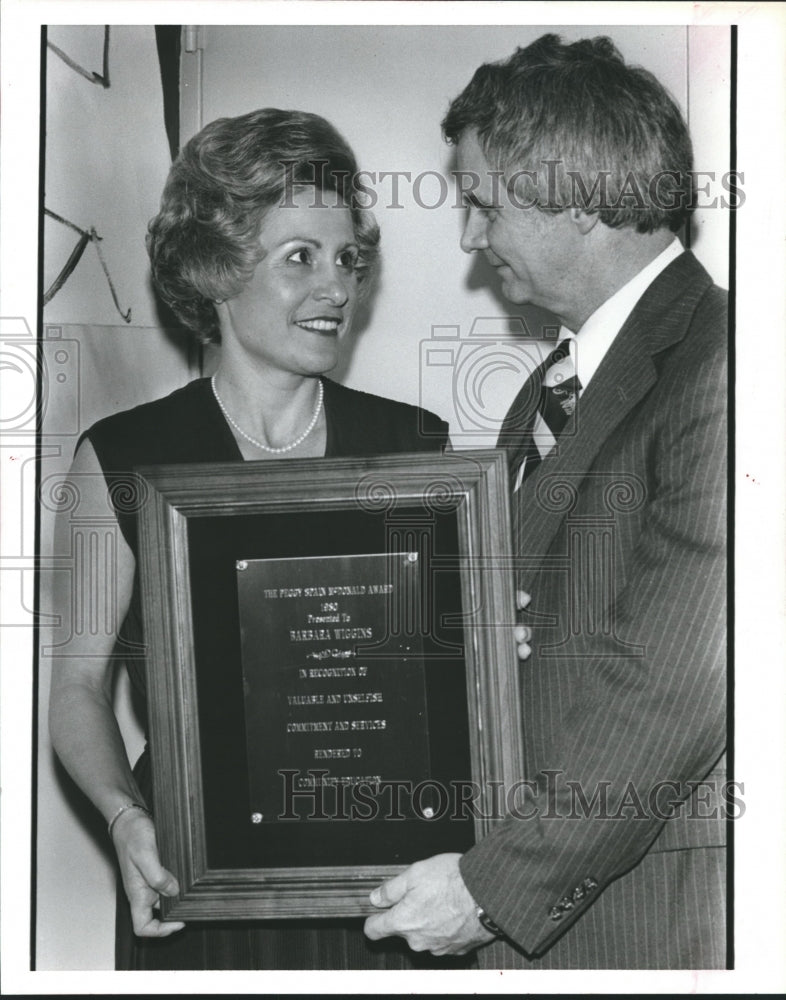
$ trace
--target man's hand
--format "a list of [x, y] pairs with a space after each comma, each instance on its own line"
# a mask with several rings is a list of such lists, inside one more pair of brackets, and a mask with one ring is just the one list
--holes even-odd
[[366, 935], [373, 940], [393, 935], [404, 937], [412, 951], [429, 951], [434, 955], [462, 955], [492, 940], [494, 936], [481, 925], [477, 917], [477, 905], [463, 882], [459, 869], [460, 854], [441, 854], [415, 864], [371, 892], [370, 898], [373, 905], [387, 910], [367, 918], [364, 928]]

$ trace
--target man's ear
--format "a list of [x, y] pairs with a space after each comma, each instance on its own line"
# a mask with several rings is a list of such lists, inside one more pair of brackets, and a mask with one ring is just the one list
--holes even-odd
[[595, 227], [599, 220], [599, 213], [590, 213], [574, 206], [569, 210], [572, 221], [581, 235], [587, 235]]

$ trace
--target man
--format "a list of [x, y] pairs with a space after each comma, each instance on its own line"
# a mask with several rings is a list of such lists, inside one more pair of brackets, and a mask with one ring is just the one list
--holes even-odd
[[522, 388], [499, 435], [509, 454], [518, 586], [530, 594], [531, 656], [522, 669], [525, 744], [521, 771], [532, 794], [466, 855], [441, 855], [418, 863], [371, 893], [380, 910], [365, 923], [370, 938], [401, 934], [413, 948], [454, 955], [478, 948], [478, 963], [489, 968], [720, 968], [725, 964], [723, 819], [721, 760], [725, 741], [725, 367], [726, 335], [725, 296], [675, 236], [689, 218], [692, 162], [689, 135], [677, 106], [651, 73], [626, 65], [608, 38], [565, 44], [548, 34], [501, 64], [483, 65], [450, 108], [442, 130], [457, 147], [458, 175], [469, 204], [462, 249], [483, 254], [498, 273], [507, 299], [549, 309], [562, 323], [559, 348]]

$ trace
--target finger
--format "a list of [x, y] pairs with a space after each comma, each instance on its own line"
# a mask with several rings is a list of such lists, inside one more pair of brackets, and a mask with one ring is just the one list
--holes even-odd
[[148, 855], [137, 862], [140, 873], [147, 884], [159, 894], [171, 897], [179, 894], [179, 884], [175, 876], [160, 864], [156, 855], [152, 857]]
[[394, 908], [367, 918], [364, 925], [364, 932], [369, 939], [376, 940], [392, 936], [402, 937], [413, 951], [427, 951], [427, 944], [420, 933], [413, 932], [413, 928], [401, 926], [398, 911]]
[[528, 606], [531, 600], [531, 595], [521, 589], [516, 592], [516, 604], [518, 609], [522, 610]]
[[393, 927], [389, 915], [391, 911], [373, 915], [367, 918], [364, 924], [364, 934], [371, 940], [377, 940], [397, 933]]
[[448, 946], [444, 946], [440, 947], [435, 947], [430, 949], [430, 953], [435, 957], [454, 956], [462, 956], [467, 954], [473, 949], [469, 948], [454, 949]]
[[158, 936], [165, 937], [184, 929], [185, 927], [185, 923], [181, 921], [159, 921], [159, 932]]
[[128, 891], [128, 896], [134, 932], [139, 936], [151, 937], [156, 936], [166, 936], [185, 927], [184, 923], [180, 921], [161, 921], [152, 909], [158, 904], [158, 895], [153, 889], [146, 885], [137, 885]]
[[167, 937], [176, 932], [182, 930], [185, 926], [184, 922], [177, 921], [162, 921], [151, 915], [150, 919], [138, 926], [134, 922], [134, 931], [137, 936], [142, 937]]
[[162, 869], [161, 877], [156, 880], [153, 886], [159, 893], [168, 897], [173, 897], [179, 895], [179, 883], [173, 874], [166, 869]]
[[385, 882], [370, 892], [370, 900], [373, 905], [379, 907], [388, 907], [392, 906], [400, 900], [405, 895], [407, 888], [406, 871]]
[[155, 936], [155, 931], [159, 921], [153, 912], [153, 905], [158, 899], [150, 889], [129, 893], [129, 901], [134, 932], [137, 936]]

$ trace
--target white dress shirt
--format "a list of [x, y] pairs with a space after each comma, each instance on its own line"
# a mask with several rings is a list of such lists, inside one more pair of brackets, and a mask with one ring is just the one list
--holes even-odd
[[[584, 392], [619, 332], [645, 291], [660, 273], [683, 252], [683, 246], [676, 236], [671, 244], [593, 312], [578, 331], [574, 333], [563, 326], [559, 330], [557, 345], [545, 344], [542, 348], [544, 360], [562, 341], [568, 340], [573, 370], [578, 377], [580, 386], [579, 397]], [[524, 461], [518, 471], [514, 491], [518, 489], [523, 479], [526, 463]], [[549, 432], [544, 428], [540, 428], [541, 437]]]
[[595, 310], [575, 334], [564, 326], [560, 328], [557, 343], [569, 338], [571, 355], [581, 387], [580, 395], [587, 387], [617, 335], [646, 290], [659, 274], [683, 252], [683, 246], [676, 236], [672, 243], [621, 288]]

